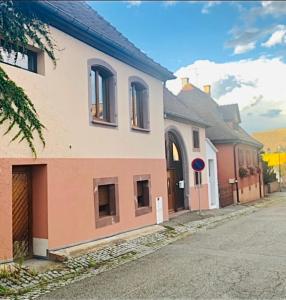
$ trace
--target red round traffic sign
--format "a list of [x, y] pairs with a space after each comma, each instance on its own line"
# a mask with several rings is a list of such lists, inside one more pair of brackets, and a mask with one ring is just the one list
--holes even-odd
[[197, 172], [201, 172], [205, 167], [205, 162], [200, 158], [195, 158], [192, 162], [192, 164], [191, 165], [193, 170]]

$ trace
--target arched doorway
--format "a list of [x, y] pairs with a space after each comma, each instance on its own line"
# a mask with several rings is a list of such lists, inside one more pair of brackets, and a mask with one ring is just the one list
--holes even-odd
[[174, 132], [170, 130], [166, 134], [166, 148], [167, 170], [167, 176], [168, 198], [168, 207], [170, 212], [175, 212], [187, 208], [185, 204], [185, 194], [186, 182], [184, 174], [184, 160], [185, 160], [184, 156], [183, 147], [179, 140], [178, 135]]

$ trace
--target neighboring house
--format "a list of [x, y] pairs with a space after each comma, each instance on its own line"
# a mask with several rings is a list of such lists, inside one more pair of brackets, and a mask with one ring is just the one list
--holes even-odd
[[[218, 177], [219, 186], [220, 206], [224, 206], [239, 202], [241, 203], [256, 200], [263, 196], [261, 168], [259, 157], [259, 152], [263, 145], [257, 141], [238, 125], [241, 123], [239, 110], [237, 104], [219, 106], [209, 95], [191, 84], [185, 78], [182, 80], [184, 84], [181, 91], [177, 96], [191, 109], [195, 109], [200, 117], [208, 121], [212, 125], [206, 128], [206, 137], [210, 139], [217, 149]], [[211, 88], [207, 85], [207, 92]]]
[[[170, 72], [149, 58], [124, 37], [85, 3], [77, 1], [64, 2], [60, 1], [36, 1], [31, 4], [50, 25], [51, 33], [60, 51], [56, 53], [58, 60], [56, 69], [45, 53], [32, 47], [29, 53], [16, 63], [18, 67], [13, 66], [14, 62], [4, 55], [4, 63], [0, 65], [14, 81], [23, 88], [32, 100], [42, 122], [46, 127], [45, 133], [46, 147], [42, 150], [40, 142], [36, 139], [38, 158], [34, 160], [28, 146], [23, 143], [10, 143], [11, 136], [1, 136], [5, 129], [1, 126], [0, 163], [0, 261], [8, 261], [18, 257], [47, 256], [49, 251], [94, 240], [137, 228], [157, 223], [156, 201], [162, 201], [167, 201], [167, 185], [164, 132], [163, 105], [163, 82], [175, 77]], [[164, 202], [163, 207], [163, 218], [168, 219], [168, 205]], [[204, 130], [200, 139], [204, 140]]]
[[[164, 102], [165, 130], [166, 148], [168, 191], [168, 208], [170, 213], [185, 209], [196, 210], [217, 207], [217, 205], [210, 205], [209, 190], [208, 158], [206, 153], [205, 130], [207, 126], [209, 126], [207, 122], [200, 118], [195, 109], [191, 108], [182, 102], [178, 97], [174, 95], [164, 87]], [[201, 174], [193, 171], [191, 164], [194, 158], [201, 158], [206, 162], [206, 167]], [[212, 164], [212, 176], [216, 175], [216, 165]], [[200, 203], [199, 200], [199, 192], [200, 194]]]

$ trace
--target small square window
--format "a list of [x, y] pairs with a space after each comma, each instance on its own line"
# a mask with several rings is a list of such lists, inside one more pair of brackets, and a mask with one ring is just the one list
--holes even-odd
[[194, 178], [195, 186], [203, 184], [202, 183], [202, 172], [196, 172], [195, 170], [194, 174]]
[[135, 215], [137, 216], [151, 212], [152, 208], [151, 207], [151, 203], [150, 182], [150, 175], [144, 175], [140, 176], [134, 176], [134, 190], [135, 196], [134, 194], [135, 202]]
[[99, 217], [109, 216], [116, 215], [115, 204], [115, 185], [113, 184], [107, 184], [109, 185], [104, 185], [98, 186], [98, 190], [99, 210]]
[[196, 149], [200, 149], [200, 142], [199, 129], [195, 128], [193, 130], [193, 148]]
[[137, 199], [138, 207], [149, 207], [149, 181], [147, 180], [140, 180], [142, 181], [137, 181]]
[[100, 178], [98, 179], [94, 179], [94, 191], [95, 207], [96, 227], [101, 227], [105, 226], [110, 225], [119, 221], [119, 214], [118, 191], [118, 187], [117, 178]]

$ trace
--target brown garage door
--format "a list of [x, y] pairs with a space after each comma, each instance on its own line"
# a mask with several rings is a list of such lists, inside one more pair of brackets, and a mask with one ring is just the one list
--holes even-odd
[[31, 195], [31, 171], [29, 167], [13, 167], [12, 187], [13, 221], [13, 255], [14, 259], [25, 258], [31, 256], [32, 252], [32, 218]]

